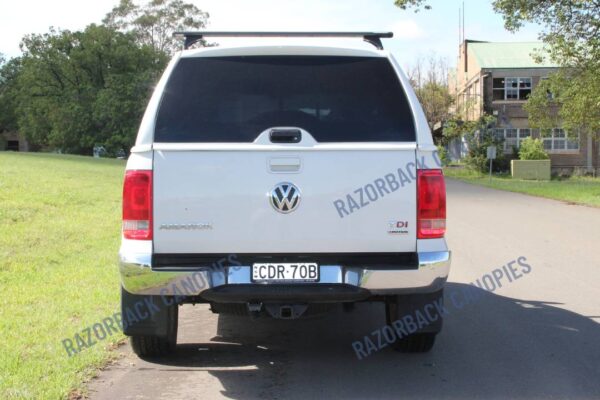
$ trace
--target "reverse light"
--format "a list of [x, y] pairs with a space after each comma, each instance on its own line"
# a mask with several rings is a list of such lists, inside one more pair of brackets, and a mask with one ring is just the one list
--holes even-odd
[[122, 227], [124, 237], [128, 239], [141, 240], [152, 240], [152, 170], [131, 170], [126, 172], [123, 191], [123, 208]]
[[446, 229], [446, 193], [443, 173], [441, 169], [434, 169], [430, 170], [417, 170], [417, 188], [418, 194], [417, 205], [417, 239], [423, 239], [440, 238], [444, 237]]

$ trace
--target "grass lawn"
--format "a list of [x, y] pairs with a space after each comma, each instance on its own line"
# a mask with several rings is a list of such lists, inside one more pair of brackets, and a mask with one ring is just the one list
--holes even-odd
[[61, 342], [65, 338], [71, 338], [85, 328], [118, 311], [119, 285], [117, 254], [119, 243], [122, 179], [124, 168], [124, 161], [73, 156], [0, 152], [0, 399], [24, 398], [47, 399], [65, 398], [83, 390], [83, 383], [113, 356], [108, 350], [124, 337], [120, 332], [69, 358]]
[[465, 168], [447, 167], [444, 171], [445, 176], [476, 184], [498, 189], [521, 193], [575, 203], [593, 206], [600, 207], [600, 178], [582, 177], [576, 177], [561, 179], [553, 179], [549, 181], [517, 180], [510, 177], [510, 175], [493, 175], [491, 182], [488, 176]]

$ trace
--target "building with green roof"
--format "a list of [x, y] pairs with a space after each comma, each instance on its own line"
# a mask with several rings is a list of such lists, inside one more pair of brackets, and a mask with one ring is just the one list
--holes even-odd
[[505, 69], [526, 68], [557, 68], [558, 65], [550, 61], [548, 57], [544, 57], [541, 61], [535, 59], [535, 55], [544, 55], [546, 51], [545, 46], [540, 42], [476, 42], [474, 41], [469, 44], [469, 50], [476, 62], [481, 68], [494, 69], [507, 68]]
[[[476, 120], [485, 114], [491, 114], [497, 117], [496, 134], [504, 138], [504, 152], [511, 155], [520, 145], [521, 141], [527, 137], [541, 137], [551, 160], [553, 172], [560, 174], [569, 174], [576, 170], [597, 170], [599, 166], [598, 144], [590, 137], [578, 132], [566, 132], [558, 125], [549, 134], [543, 135], [537, 130], [530, 127], [527, 112], [522, 108], [532, 91], [539, 82], [558, 69], [558, 65], [549, 60], [544, 44], [540, 42], [491, 42], [471, 40], [465, 40], [459, 47], [457, 67], [449, 76], [450, 91], [455, 98], [455, 111], [466, 120]], [[459, 158], [464, 151], [459, 143], [457, 148], [449, 148], [454, 158]], [[555, 114], [556, 108], [547, 110]]]

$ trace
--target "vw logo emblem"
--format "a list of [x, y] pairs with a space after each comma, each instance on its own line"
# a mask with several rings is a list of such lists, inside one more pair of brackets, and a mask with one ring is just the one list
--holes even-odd
[[276, 185], [270, 193], [270, 203], [276, 210], [282, 213], [289, 213], [295, 210], [298, 206], [300, 202], [300, 191], [296, 186], [288, 182], [283, 182]]

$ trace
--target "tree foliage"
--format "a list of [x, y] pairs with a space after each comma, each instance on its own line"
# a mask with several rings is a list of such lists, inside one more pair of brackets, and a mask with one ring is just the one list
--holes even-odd
[[519, 149], [519, 160], [544, 160], [549, 158], [548, 154], [544, 149], [542, 140], [528, 137], [521, 141]]
[[562, 126], [568, 133], [575, 133], [580, 130], [584, 130], [590, 133], [598, 132], [600, 128], [600, 76], [597, 69], [579, 68], [562, 69], [550, 76], [548, 80], [543, 80], [534, 90], [524, 108], [529, 113], [531, 125], [546, 131], [553, 127]]
[[427, 2], [426, 0], [395, 0], [395, 5], [399, 7], [404, 10], [408, 9], [409, 8], [414, 8], [415, 12], [418, 12], [421, 6], [426, 10], [431, 9], [431, 7]]
[[486, 172], [489, 167], [489, 162], [487, 158], [487, 150], [488, 146], [496, 146], [497, 150], [497, 157], [494, 161], [493, 165], [494, 171], [499, 172], [508, 170], [509, 166], [510, 156], [503, 153], [504, 139], [494, 134], [494, 129], [497, 123], [496, 117], [489, 115], [483, 115], [480, 119], [473, 121], [464, 121], [457, 117], [450, 118], [444, 125], [443, 132], [443, 143], [447, 143], [453, 139], [460, 138], [465, 139], [467, 150], [467, 154], [464, 160], [469, 168], [482, 172]]
[[[562, 68], [551, 76], [534, 90], [526, 106], [533, 127], [548, 128], [555, 126], [562, 126], [572, 133], [580, 129], [589, 133], [598, 133], [600, 129], [600, 50], [600, 1], [578, 0], [497, 0], [493, 3], [495, 10], [503, 14], [506, 28], [512, 31], [518, 30], [526, 22], [540, 23], [544, 28], [540, 36], [548, 46], [548, 54], [539, 55], [540, 58], [548, 57]], [[557, 116], [549, 115], [548, 108], [558, 107]]]
[[0, 132], [12, 132], [17, 131], [18, 128], [16, 114], [17, 104], [16, 100], [18, 91], [16, 80], [21, 68], [21, 58], [14, 58], [7, 61], [0, 54]]
[[170, 55], [179, 45], [172, 35], [173, 30], [205, 27], [209, 15], [180, 0], [153, 0], [141, 7], [128, 0], [123, 0], [107, 16], [103, 25], [90, 25], [82, 31], [71, 31], [52, 29], [47, 33], [26, 35], [21, 42], [22, 56], [6, 61], [0, 56], [0, 131], [20, 131], [30, 141], [30, 147], [90, 155], [94, 146], [103, 146], [112, 156], [122, 150], [128, 151], [133, 144], [138, 126], [153, 86], [165, 67]]
[[476, 137], [475, 133], [480, 132], [489, 131], [495, 127], [498, 119], [495, 116], [484, 114], [480, 119], [465, 121], [458, 116], [454, 116], [444, 123], [443, 134], [446, 143], [453, 139], [462, 137], [466, 135], [473, 135]]
[[178, 0], [153, 0], [142, 6], [136, 4], [131, 0], [121, 0], [118, 6], [114, 7], [112, 11], [108, 13], [103, 21], [106, 25], [125, 32], [131, 32], [136, 36], [138, 43], [150, 46], [159, 52], [173, 53], [181, 48], [181, 40], [173, 37], [173, 33], [177, 31], [205, 28], [209, 18], [209, 14], [198, 9], [195, 5]]
[[550, 57], [562, 66], [578, 68], [587, 65], [591, 62], [596, 64], [600, 62], [600, 2], [591, 0], [495, 0], [493, 4], [494, 10], [503, 15], [506, 29], [515, 32], [527, 22], [539, 23], [543, 28], [540, 37], [544, 42], [550, 45]]
[[22, 68], [18, 78], [19, 94], [17, 98], [19, 106], [17, 115], [19, 128], [31, 142], [71, 153], [91, 154], [94, 145], [104, 145], [112, 154], [121, 149], [128, 150], [134, 140], [137, 127], [152, 85], [166, 64], [166, 56], [147, 46], [138, 44], [132, 34], [125, 34], [105, 26], [90, 25], [83, 32], [57, 31], [52, 29], [49, 33], [27, 35], [23, 40]]

